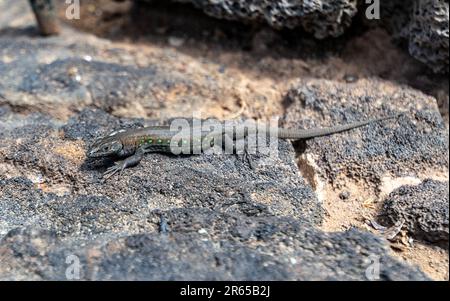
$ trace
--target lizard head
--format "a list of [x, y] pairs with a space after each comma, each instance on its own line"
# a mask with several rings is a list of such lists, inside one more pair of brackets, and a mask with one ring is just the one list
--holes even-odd
[[98, 140], [91, 145], [87, 153], [87, 156], [91, 158], [95, 158], [99, 157], [119, 155], [123, 148], [123, 146], [122, 142], [118, 139], [111, 139], [111, 137], [107, 137]]

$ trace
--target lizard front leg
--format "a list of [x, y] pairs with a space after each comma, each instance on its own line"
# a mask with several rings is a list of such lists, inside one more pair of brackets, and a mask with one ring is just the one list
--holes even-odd
[[102, 177], [103, 179], [107, 179], [118, 172], [121, 172], [126, 168], [137, 165], [142, 159], [145, 153], [145, 148], [138, 148], [136, 152], [132, 156], [128, 157], [124, 160], [116, 162], [114, 166], [110, 167], [104, 172]]

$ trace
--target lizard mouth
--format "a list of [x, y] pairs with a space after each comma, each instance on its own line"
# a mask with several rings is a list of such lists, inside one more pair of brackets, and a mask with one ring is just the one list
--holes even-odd
[[87, 157], [91, 158], [95, 158], [100, 156], [102, 155], [98, 153], [95, 149], [92, 149], [87, 152]]

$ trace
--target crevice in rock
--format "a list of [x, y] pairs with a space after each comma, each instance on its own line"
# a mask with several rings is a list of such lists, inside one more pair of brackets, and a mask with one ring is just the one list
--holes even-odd
[[307, 182], [313, 189], [315, 192], [317, 189], [316, 173], [315, 169], [310, 163], [306, 157], [305, 152], [307, 147], [306, 142], [307, 141], [302, 140], [298, 140], [293, 142], [293, 145], [296, 151], [297, 165], [301, 174]]

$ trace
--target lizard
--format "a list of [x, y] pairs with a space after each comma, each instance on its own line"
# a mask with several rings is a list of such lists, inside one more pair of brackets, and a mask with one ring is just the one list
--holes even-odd
[[[115, 157], [127, 157], [123, 160], [118, 162], [104, 172], [103, 178], [106, 179], [118, 172], [122, 172], [126, 168], [137, 165], [143, 158], [145, 153], [156, 152], [179, 154], [174, 152], [175, 148], [173, 146], [183, 147], [183, 145], [188, 145], [188, 153], [193, 154], [200, 153], [214, 146], [218, 140], [223, 141], [228, 153], [233, 153], [235, 149], [234, 143], [242, 140], [252, 134], [258, 134], [259, 128], [245, 128], [237, 126], [232, 132], [223, 127], [218, 130], [207, 131], [201, 130], [200, 134], [196, 140], [191, 131], [196, 129], [191, 128], [187, 131], [175, 131], [169, 126], [159, 126], [151, 126], [134, 129], [120, 129], [98, 139], [91, 144], [86, 154], [88, 158]], [[271, 130], [277, 133], [276, 138], [281, 139], [298, 140], [307, 139], [339, 133], [367, 125], [371, 123], [396, 118], [398, 115], [384, 117], [371, 119], [330, 127], [306, 129], [288, 129], [279, 127], [266, 130], [268, 134]]]

